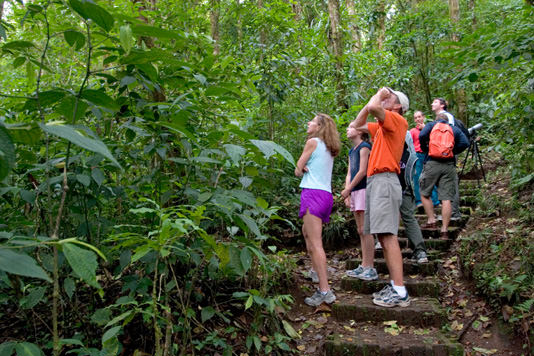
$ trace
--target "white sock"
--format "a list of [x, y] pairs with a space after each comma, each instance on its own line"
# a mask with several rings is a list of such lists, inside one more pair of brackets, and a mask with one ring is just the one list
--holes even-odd
[[392, 280], [390, 280], [390, 283], [393, 288], [394, 285], [394, 281]]
[[326, 290], [328, 291], [320, 291], [323, 296], [324, 296], [331, 290]]
[[399, 286], [393, 285], [394, 290], [398, 293], [401, 298], [402, 298], [406, 297], [407, 293], [405, 286]]

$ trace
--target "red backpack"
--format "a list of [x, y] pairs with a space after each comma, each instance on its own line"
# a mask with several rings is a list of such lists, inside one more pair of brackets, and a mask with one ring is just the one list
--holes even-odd
[[437, 122], [434, 126], [430, 134], [429, 145], [429, 156], [435, 158], [453, 158], [454, 136], [452, 128], [448, 123]]

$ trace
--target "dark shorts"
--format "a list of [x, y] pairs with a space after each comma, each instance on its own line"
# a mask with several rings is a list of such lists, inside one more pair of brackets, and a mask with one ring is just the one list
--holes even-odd
[[330, 215], [332, 210], [333, 202], [333, 197], [331, 193], [323, 190], [314, 189], [310, 189], [304, 188], [301, 193], [301, 202], [299, 214], [299, 218], [302, 218], [309, 210], [309, 213], [320, 218], [323, 223], [328, 223]]
[[456, 186], [457, 174], [454, 162], [440, 162], [431, 160], [425, 163], [419, 182], [420, 184], [420, 194], [426, 197], [431, 195], [433, 187], [437, 185], [438, 196], [440, 200], [453, 200], [456, 193]]

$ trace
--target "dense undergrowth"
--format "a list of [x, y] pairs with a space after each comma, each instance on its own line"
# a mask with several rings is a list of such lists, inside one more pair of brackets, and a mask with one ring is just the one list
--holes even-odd
[[488, 173], [488, 183], [484, 184], [477, 197], [478, 206], [471, 218], [474, 222], [475, 231], [470, 231], [469, 237], [461, 240], [458, 252], [461, 257], [463, 270], [476, 284], [477, 292], [488, 300], [493, 310], [497, 311], [504, 322], [512, 327], [515, 332], [523, 337], [525, 352], [534, 354], [534, 187], [528, 186], [518, 190], [510, 185], [509, 168], [505, 162], [494, 156], [490, 158], [497, 162]]

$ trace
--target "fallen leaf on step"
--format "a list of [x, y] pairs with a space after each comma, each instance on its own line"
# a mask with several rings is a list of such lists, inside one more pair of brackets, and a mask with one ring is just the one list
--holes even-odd
[[303, 351], [307, 348], [303, 345], [298, 345], [297, 348], [299, 351]]

